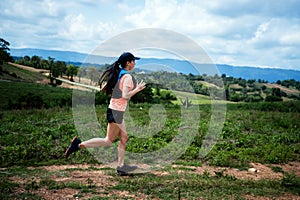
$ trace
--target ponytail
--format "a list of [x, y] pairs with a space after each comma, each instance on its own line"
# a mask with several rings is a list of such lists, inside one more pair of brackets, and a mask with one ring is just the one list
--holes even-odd
[[[101, 76], [99, 82], [100, 87], [101, 91], [106, 93], [107, 95], [111, 95], [114, 87], [115, 87], [116, 83], [117, 83], [119, 74], [121, 70], [120, 66], [120, 62], [118, 61], [116, 61], [105, 71], [104, 72]], [[105, 86], [102, 86], [103, 85]]]

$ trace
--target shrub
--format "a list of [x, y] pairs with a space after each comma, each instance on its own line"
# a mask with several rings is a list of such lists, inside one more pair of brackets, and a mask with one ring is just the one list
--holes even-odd
[[283, 99], [281, 97], [277, 96], [270, 95], [266, 97], [265, 100], [267, 102], [274, 102], [283, 101]]

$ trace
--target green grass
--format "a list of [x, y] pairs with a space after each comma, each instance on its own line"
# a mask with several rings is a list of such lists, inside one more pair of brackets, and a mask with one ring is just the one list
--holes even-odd
[[[285, 163], [291, 161], [299, 161], [300, 143], [300, 119], [300, 112], [294, 112], [264, 111], [235, 107], [228, 107], [226, 115], [226, 120], [222, 132], [219, 136], [219, 142], [215, 145], [210, 153], [203, 159], [213, 165], [235, 167], [244, 167], [250, 162], [275, 163]], [[67, 108], [34, 109], [28, 110], [10, 110], [1, 112], [0, 117], [2, 123], [0, 124], [1, 166], [24, 165], [66, 162], [61, 158], [71, 138], [78, 134], [73, 120], [72, 110]], [[127, 147], [128, 151], [140, 153], [155, 151], [166, 145], [176, 135], [181, 122], [180, 115], [181, 109], [177, 106], [170, 106], [166, 108], [167, 118], [161, 130], [153, 135], [145, 135], [147, 139], [134, 137], [134, 129], [128, 128], [128, 133], [130, 137]], [[201, 115], [201, 119], [199, 123], [199, 132], [190, 146], [187, 150], [180, 158], [184, 160], [195, 161], [201, 161], [198, 154], [202, 144], [202, 139], [208, 128], [210, 120], [210, 107], [203, 105], [199, 108]], [[149, 119], [148, 112], [150, 105], [146, 104], [143, 110], [139, 110], [141, 105], [131, 105], [130, 111], [133, 121], [129, 122], [127, 127], [133, 127], [135, 125], [149, 125]], [[106, 106], [97, 106], [96, 110], [101, 128], [98, 136], [105, 136], [106, 128], [105, 114], [106, 110]], [[77, 163], [88, 161], [91, 157], [87, 151], [84, 151], [76, 156]], [[286, 103], [282, 102], [282, 106]]]
[[193, 105], [203, 104], [201, 105], [211, 104], [211, 98], [208, 96], [203, 95], [199, 94], [193, 94], [186, 92], [180, 91], [176, 91], [175, 93], [177, 98], [179, 99], [172, 101], [173, 104], [178, 105], [182, 105], [180, 100], [182, 100], [184, 101], [187, 96]]
[[[268, 112], [250, 109], [248, 110], [240, 109], [242, 110], [235, 109], [231, 112], [231, 108], [228, 108], [227, 117], [222, 135], [221, 134], [222, 140], [217, 144], [208, 157], [209, 161], [213, 164], [223, 166], [239, 167], [246, 166], [249, 161], [253, 162], [270, 163], [285, 163], [291, 161], [300, 159], [300, 128], [299, 112], [290, 112], [268, 111]], [[278, 107], [274, 106], [274, 109], [278, 109]]]
[[0, 105], [0, 109], [19, 109], [26, 108], [24, 109], [31, 108], [48, 108], [58, 106], [71, 106], [72, 102], [72, 90], [70, 89], [61, 88], [57, 87], [53, 87], [49, 85], [44, 85], [35, 83], [19, 82], [6, 82], [0, 81], [0, 90], [1, 94]]
[[[199, 152], [201, 148], [203, 139], [210, 125], [211, 109], [211, 104], [199, 104], [200, 119], [198, 131], [191, 145], [180, 158], [184, 160], [200, 162], [206, 161], [213, 165], [243, 168], [250, 162], [275, 163], [285, 163], [291, 161], [299, 161], [300, 143], [300, 120], [300, 101], [290, 101], [289, 102], [267, 103], [243, 103], [227, 104], [226, 118], [222, 132], [219, 136], [219, 142], [215, 145], [210, 153], [204, 160], [199, 159]], [[0, 126], [1, 166], [7, 166], [23, 164], [54, 163], [59, 163], [71, 137], [78, 135], [73, 119], [72, 111], [69, 106], [61, 108], [57, 107], [51, 108], [56, 105], [62, 106], [63, 102], [70, 106], [72, 90], [31, 83], [13, 82], [0, 82], [1, 102], [2, 109], [6, 108], [0, 115], [1, 122]], [[127, 121], [128, 132], [130, 139], [126, 149], [131, 152], [140, 153], [155, 151], [165, 146], [175, 137], [182, 122], [181, 115], [181, 107], [177, 105], [163, 105], [167, 116], [160, 130], [151, 127], [142, 133], [144, 137], [135, 137], [135, 125], [148, 127], [150, 122], [149, 111], [151, 104], [130, 104], [130, 111], [133, 121]], [[105, 117], [106, 105], [98, 105], [96, 111], [102, 128], [96, 136], [105, 136], [106, 128], [106, 122]], [[76, 158], [80, 163], [89, 160], [91, 155], [84, 151]], [[34, 103], [42, 103], [41, 109], [27, 109]], [[7, 110], [7, 107], [20, 105], [23, 110]], [[191, 113], [199, 111], [196, 109], [191, 109]], [[32, 92], [33, 96], [27, 95]], [[186, 121], [193, 121], [193, 118]]]
[[[55, 174], [61, 176], [73, 172], [69, 170], [49, 173], [42, 170], [30, 170], [22, 166], [36, 166], [57, 164], [84, 163], [98, 163], [88, 151], [81, 151], [67, 160], [62, 157], [71, 138], [77, 134], [73, 120], [72, 111], [68, 108], [60, 108], [21, 110], [9, 110], [1, 112], [0, 141], [1, 167], [9, 167], [1, 171], [1, 199], [37, 199], [41, 198], [33, 192], [41, 188], [48, 190], [70, 188], [75, 189], [79, 192], [74, 196], [83, 197], [91, 193], [94, 199], [111, 199], [119, 197], [115, 194], [110, 198], [106, 195], [115, 191], [127, 191], [131, 194], [146, 194], [149, 198], [176, 199], [179, 194], [181, 198], [194, 199], [201, 197], [205, 199], [242, 199], [246, 195], [275, 198], [286, 193], [299, 195], [299, 178], [287, 173], [282, 180], [262, 180], [258, 181], [244, 180], [238, 180], [234, 177], [224, 175], [221, 173], [215, 176], [195, 174], [188, 166], [192, 165], [199, 166], [205, 161], [212, 165], [241, 168], [246, 168], [249, 162], [276, 163], [285, 163], [291, 161], [299, 161], [299, 138], [299, 122], [300, 112], [287, 112], [284, 105], [288, 105], [291, 111], [295, 109], [283, 102], [271, 111], [267, 111], [256, 109], [261, 106], [240, 105], [228, 106], [224, 128], [219, 141], [205, 159], [199, 159], [198, 154], [201, 143], [201, 134], [206, 132], [210, 116], [210, 105], [200, 105], [201, 119], [199, 129], [199, 134], [187, 151], [176, 163], [183, 166], [178, 168], [165, 168], [169, 175], [163, 176], [158, 176], [150, 173], [142, 174], [129, 178], [123, 178], [116, 176], [114, 171], [109, 170], [105, 172], [119, 183], [115, 186], [105, 187], [102, 193], [96, 192], [102, 188], [90, 187], [94, 184], [87, 182], [83, 184], [78, 182], [60, 183], [50, 179]], [[175, 106], [165, 107], [167, 114], [167, 122], [164, 129], [154, 136], [152, 140], [141, 140], [131, 137], [126, 150], [141, 152], [154, 150], [159, 148], [157, 141], [168, 142], [172, 137], [181, 121], [177, 118], [181, 108]], [[146, 117], [150, 105], [144, 105], [143, 110], [139, 110], [140, 105], [131, 105], [130, 110], [135, 123], [142, 124], [148, 124], [150, 119]], [[96, 106], [99, 122], [102, 127], [99, 136], [105, 135], [106, 122], [104, 117], [106, 106]], [[22, 185], [8, 179], [12, 176], [19, 176], [29, 179]], [[26, 188], [24, 193], [14, 193], [20, 187]], [[41, 182], [29, 178], [33, 176], [41, 178]], [[178, 174], [177, 169], [185, 172]], [[86, 170], [99, 170], [92, 168]], [[130, 135], [132, 130], [128, 129]]]
[[1, 76], [0, 74], [0, 79], [8, 80], [13, 81], [18, 81], [33, 82], [42, 81], [42, 80], [47, 78], [46, 76], [40, 73], [30, 71], [16, 67], [7, 63], [5, 63], [3, 64], [3, 68], [4, 74], [3, 72]]

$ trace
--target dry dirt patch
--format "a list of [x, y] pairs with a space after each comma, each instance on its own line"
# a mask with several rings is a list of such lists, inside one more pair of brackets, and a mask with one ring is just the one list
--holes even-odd
[[[292, 174], [294, 173], [297, 177], [300, 177], [300, 162], [290, 162], [290, 163], [282, 165], [265, 165], [258, 163], [250, 163], [250, 168], [247, 170], [241, 170], [233, 168], [218, 167], [206, 165], [204, 164], [203, 166], [199, 167], [192, 167], [194, 166], [186, 167], [194, 170], [194, 173], [200, 174], [209, 173], [210, 176], [215, 176], [216, 172], [220, 172], [224, 174], [225, 175], [233, 176], [238, 179], [260, 180], [263, 179], [282, 179], [283, 177], [283, 173], [279, 172], [274, 172], [271, 167], [276, 166], [282, 168], [283, 171], [287, 173]], [[166, 172], [155, 172], [156, 175], [163, 175], [161, 176], [168, 175]], [[180, 173], [184, 173], [184, 171], [180, 170], [177, 171]], [[178, 167], [180, 166], [174, 165], [173, 166], [174, 168]]]
[[91, 189], [95, 191], [91, 193], [84, 193], [78, 198], [75, 197], [80, 193], [80, 190], [67, 187], [62, 189], [47, 189], [46, 187], [42, 187], [37, 189], [30, 188], [29, 191], [25, 189], [27, 185], [33, 182], [39, 184], [43, 178], [38, 177], [28, 176], [26, 178], [18, 176], [14, 176], [10, 177], [10, 180], [20, 184], [20, 187], [14, 192], [19, 193], [24, 193], [28, 192], [36, 194], [47, 200], [50, 199], [86, 199], [97, 196], [106, 197], [104, 196], [110, 197], [114, 196], [118, 199], [150, 199], [147, 195], [139, 193], [130, 194], [132, 193], [126, 191], [109, 189], [109, 188], [118, 184], [112, 175], [108, 175], [103, 168], [108, 168], [103, 165], [93, 165], [82, 164], [78, 165], [57, 165], [38, 167], [28, 167], [29, 170], [40, 169], [45, 170], [51, 174], [47, 179], [52, 180], [57, 184], [64, 184], [73, 183], [85, 185], [92, 185]]
[[[94, 165], [81, 164], [77, 165], [57, 165], [38, 167], [39, 168], [29, 167], [30, 170], [38, 169], [42, 169], [50, 173], [49, 179], [54, 181], [58, 184], [69, 183], [77, 183], [85, 185], [92, 184], [96, 194], [90, 193], [85, 193], [78, 199], [87, 199], [91, 197], [100, 196], [115, 197], [121, 199], [127, 198], [134, 199], [149, 199], [149, 196], [139, 193], [135, 193], [133, 194], [127, 191], [109, 189], [110, 187], [119, 184], [112, 174], [106, 172], [103, 168], [107, 167], [103, 165]], [[294, 173], [298, 176], [300, 176], [300, 162], [292, 162], [284, 165], [265, 165], [258, 163], [251, 163], [251, 168], [255, 169], [255, 171], [241, 170], [230, 168], [217, 167], [206, 165], [200, 167], [188, 166], [184, 166], [187, 168], [194, 169], [188, 173], [195, 173], [199, 174], [208, 173], [212, 176], [216, 176], [216, 172], [221, 172], [225, 175], [233, 176], [238, 179], [249, 179], [253, 180], [268, 179], [275, 179], [279, 180], [283, 177], [283, 173], [279, 172], [274, 172], [270, 167], [275, 166], [282, 168], [283, 171], [287, 173]], [[49, 190], [45, 187], [42, 187], [30, 192], [37, 194], [45, 199], [75, 199], [75, 196], [81, 193], [79, 189], [66, 188]], [[18, 176], [14, 176], [9, 179], [20, 184], [20, 186], [16, 192], [21, 193], [26, 192], [25, 186], [32, 181], [38, 182], [39, 184], [42, 178], [36, 177], [29, 177], [23, 178]], [[290, 194], [284, 194], [276, 199], [284, 200], [289, 199], [300, 200], [300, 197]], [[259, 199], [257, 200], [264, 199], [270, 200], [273, 198], [262, 197], [258, 197], [251, 195], [245, 195], [244, 198], [250, 200]], [[158, 176], [168, 176], [170, 172], [162, 171], [153, 171], [152, 173]], [[173, 165], [174, 169], [179, 173], [186, 173], [186, 170], [179, 169], [183, 166], [177, 165]]]
[[264, 84], [267, 86], [273, 88], [278, 88], [283, 91], [289, 94], [295, 93], [299, 93], [299, 91], [294, 89], [287, 88], [283, 86], [277, 84], [273, 84], [267, 83], [269, 84]]
[[30, 71], [37, 72], [45, 74], [49, 73], [49, 70], [43, 69], [38, 69], [31, 67], [18, 64], [9, 62], [9, 64], [14, 66], [17, 67]]
[[[298, 196], [286, 193], [287, 194], [282, 195], [284, 196], [276, 197], [276, 200], [300, 200], [300, 197]], [[274, 198], [264, 197], [260, 197], [249, 195], [244, 195], [246, 196], [242, 196], [247, 200], [274, 200]]]
[[293, 174], [293, 173], [298, 177], [300, 177], [300, 162], [292, 162], [288, 163], [284, 165], [270, 165], [273, 166], [281, 167], [283, 171], [289, 173], [289, 174]]

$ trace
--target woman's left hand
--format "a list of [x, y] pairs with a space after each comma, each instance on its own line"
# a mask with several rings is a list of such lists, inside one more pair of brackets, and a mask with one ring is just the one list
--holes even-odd
[[145, 89], [146, 85], [146, 83], [142, 80], [139, 82], [137, 82], [136, 88], [138, 91], [138, 92], [144, 89]]

